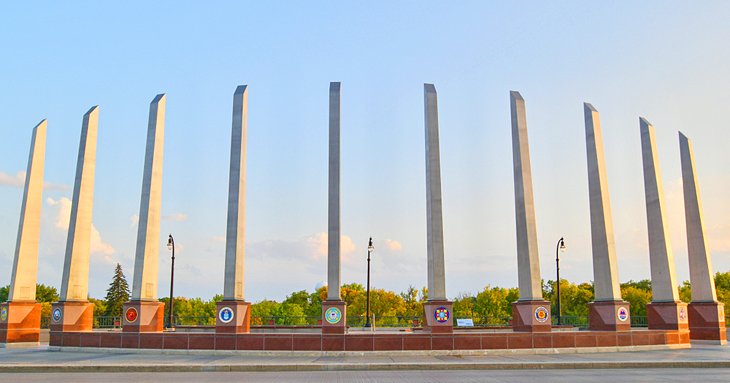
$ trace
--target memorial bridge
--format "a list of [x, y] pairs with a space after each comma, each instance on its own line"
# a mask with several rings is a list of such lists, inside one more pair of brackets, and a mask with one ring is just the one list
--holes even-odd
[[[451, 301], [446, 297], [437, 94], [433, 84], [424, 84], [427, 259], [428, 300], [424, 304], [422, 325], [405, 330], [361, 331], [347, 326], [347, 307], [340, 294], [341, 279], [340, 174], [340, 82], [329, 83], [329, 147], [327, 299], [322, 302], [321, 324], [306, 332], [283, 329], [251, 331], [250, 303], [245, 300], [244, 268], [247, 105], [249, 88], [243, 84], [234, 91], [233, 102], [223, 300], [217, 303], [216, 326], [199, 331], [166, 331], [164, 327], [164, 303], [157, 301], [162, 170], [166, 94], [156, 95], [150, 106], [131, 299], [124, 304], [121, 329], [93, 329], [93, 305], [87, 301], [92, 213], [99, 106], [93, 106], [83, 119], [59, 302], [53, 303], [50, 324], [50, 345], [61, 347], [176, 349], [326, 351], [536, 349], [595, 347], [689, 347], [690, 339], [726, 343], [724, 307], [717, 299], [707, 245], [692, 143], [681, 131], [679, 137], [692, 297], [689, 304], [679, 301], [673, 254], [669, 245], [662, 181], [653, 126], [644, 118], [639, 119], [643, 163], [653, 300], [647, 307], [648, 328], [631, 328], [630, 306], [621, 296], [599, 113], [593, 105], [585, 102], [584, 109], [595, 300], [589, 304], [588, 328], [552, 325], [551, 305], [542, 295], [525, 103], [519, 92], [510, 91], [519, 297], [513, 304], [511, 325], [495, 329], [455, 327]], [[33, 130], [8, 301], [0, 305], [0, 346], [39, 342], [42, 309], [35, 299], [47, 121], [43, 120]]]

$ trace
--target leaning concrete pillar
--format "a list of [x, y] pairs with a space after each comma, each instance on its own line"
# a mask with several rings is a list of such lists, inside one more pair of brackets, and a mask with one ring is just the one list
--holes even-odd
[[91, 233], [98, 122], [99, 107], [94, 105], [83, 117], [70, 218], [61, 288], [60, 301], [53, 304], [50, 328], [52, 332], [59, 331], [91, 331], [93, 326], [93, 311], [94, 305], [88, 302], [88, 284], [90, 257], [90, 237]]
[[511, 91], [510, 96], [515, 197], [517, 252], [518, 268], [519, 300], [513, 303], [513, 317], [512, 326], [515, 331], [551, 331], [550, 310], [550, 303], [543, 299], [539, 260], [533, 192], [526, 118], [525, 102], [519, 92]]
[[666, 219], [663, 186], [657, 152], [654, 128], [646, 119], [640, 117], [640, 127], [648, 231], [652, 289], [652, 302], [647, 305], [648, 324], [650, 329], [686, 330], [688, 325], [687, 318], [687, 305], [679, 300], [675, 270], [674, 258], [672, 253]]
[[131, 300], [124, 305], [124, 314], [123, 331], [138, 332], [147, 332], [162, 331], [163, 327], [164, 303], [157, 301], [158, 267], [158, 255], [160, 244], [160, 218], [162, 187], [162, 174], [166, 94], [159, 94], [153, 100], [150, 105], [143, 178], [135, 259], [133, 284]]
[[340, 93], [341, 83], [331, 81], [329, 91], [329, 133], [328, 220], [328, 293], [327, 300], [322, 303], [323, 316], [322, 327], [322, 333], [344, 333], [346, 329], [346, 307], [340, 296], [341, 276], [341, 260], [340, 243], [341, 239], [340, 222]]
[[690, 280], [692, 287], [692, 297], [688, 308], [690, 335], [691, 339], [716, 341], [722, 344], [726, 343], [726, 327], [723, 303], [718, 302], [715, 287], [710, 255], [708, 250], [704, 232], [704, 222], [699, 188], [694, 163], [694, 156], [692, 143], [685, 135], [680, 132], [679, 137], [682, 174], [688, 251], [690, 271]]
[[246, 171], [247, 98], [248, 92], [246, 84], [237, 87], [233, 99], [233, 103], [228, 203], [226, 241], [225, 264], [224, 295], [223, 300], [217, 304], [216, 332], [223, 333], [248, 333], [250, 326], [250, 304], [244, 300], [245, 203]]
[[586, 137], [588, 172], [592, 247], [594, 279], [595, 301], [589, 304], [589, 327], [593, 330], [630, 330], [630, 325], [629, 303], [622, 300], [618, 275], [613, 227], [608, 188], [602, 136], [598, 111], [590, 103], [584, 103], [584, 110]]
[[44, 170], [47, 122], [44, 118], [33, 130], [20, 217], [8, 302], [0, 304], [0, 344], [7, 343], [39, 342], [41, 305], [36, 302], [36, 292], [38, 253]]
[[424, 84], [425, 130], [426, 176], [427, 206], [427, 240], [428, 300], [424, 304], [425, 317], [426, 321], [424, 328], [433, 332], [453, 332], [453, 322], [452, 303], [446, 298], [445, 281], [443, 229], [439, 142], [437, 93], [433, 84]]

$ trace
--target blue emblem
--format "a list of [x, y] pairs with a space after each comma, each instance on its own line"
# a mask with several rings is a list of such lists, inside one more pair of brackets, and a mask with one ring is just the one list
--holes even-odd
[[219, 312], [219, 320], [224, 323], [228, 323], [232, 321], [234, 316], [234, 314], [233, 310], [229, 307], [223, 307]]
[[58, 308], [57, 308], [53, 310], [52, 317], [54, 322], [57, 322], [61, 320], [62, 314], [61, 310]]

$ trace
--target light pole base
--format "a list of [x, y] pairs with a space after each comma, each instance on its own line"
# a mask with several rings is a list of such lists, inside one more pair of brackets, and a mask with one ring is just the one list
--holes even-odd
[[512, 303], [512, 325], [513, 331], [520, 332], [550, 332], [552, 328], [550, 306], [550, 302], [543, 300], [526, 300]]
[[346, 322], [346, 303], [340, 300], [334, 301], [326, 300], [322, 302], [322, 311], [323, 315], [322, 326], [322, 334], [345, 334], [347, 329]]
[[50, 328], [50, 332], [67, 331], [92, 331], [94, 319], [93, 314], [94, 308], [94, 304], [84, 301], [68, 301], [64, 302], [56, 302], [52, 304]]
[[434, 333], [453, 333], [453, 302], [446, 300], [430, 300], [423, 303], [425, 320], [423, 328], [424, 331]]
[[225, 300], [216, 303], [216, 333], [250, 333], [250, 302], [235, 300]]

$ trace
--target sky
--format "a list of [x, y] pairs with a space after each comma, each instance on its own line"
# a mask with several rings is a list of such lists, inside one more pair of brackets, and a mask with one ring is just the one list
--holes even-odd
[[159, 297], [169, 294], [170, 254], [165, 245], [170, 232], [176, 241], [175, 295], [207, 298], [222, 293], [232, 98], [237, 85], [249, 85], [247, 155], [245, 299], [278, 299], [298, 289], [311, 291], [326, 279], [328, 97], [329, 81], [342, 82], [341, 183], [343, 282], [365, 283], [368, 238], [373, 236], [372, 287], [399, 291], [426, 285], [426, 209], [423, 83], [434, 83], [438, 92], [447, 296], [479, 292], [486, 286], [517, 286], [517, 266], [509, 100], [509, 90], [520, 91], [526, 102], [542, 278], [555, 279], [555, 243], [564, 236], [568, 250], [561, 256], [561, 277], [574, 281], [593, 280], [583, 102], [590, 102], [600, 111], [620, 281], [650, 279], [639, 123], [640, 116], [654, 123], [664, 185], [670, 238], [680, 282], [689, 278], [678, 139], [679, 130], [693, 140], [708, 243], [715, 271], [730, 271], [729, 128], [725, 112], [730, 101], [730, 3], [722, 1], [600, 1], [448, 2], [423, 1], [323, 2], [122, 2], [33, 2], [3, 3], [0, 21], [0, 286], [10, 282], [32, 128], [44, 118], [49, 119], [37, 281], [60, 287], [82, 116], [92, 105], [100, 106], [91, 252], [90, 295], [102, 299], [117, 262], [132, 282], [149, 102], [159, 93], [167, 93], [160, 242]]

